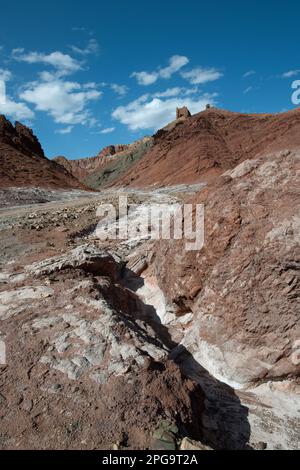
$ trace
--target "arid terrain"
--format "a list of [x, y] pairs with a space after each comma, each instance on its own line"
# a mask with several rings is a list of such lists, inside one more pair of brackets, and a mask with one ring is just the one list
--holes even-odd
[[66, 188], [86, 189], [88, 188], [77, 180], [60, 165], [53, 161], [46, 158], [42, 148], [37, 138], [33, 134], [32, 130], [25, 126], [17, 122], [14, 127], [3, 115], [0, 115], [0, 155], [1, 159], [0, 176], [0, 188], [21, 187]]
[[[3, 117], [0, 122], [0, 338], [6, 347], [6, 361], [0, 368], [0, 449], [255, 449], [300, 449], [300, 421], [299, 352], [300, 324], [300, 216], [300, 109], [276, 115], [246, 115], [212, 108], [190, 117], [177, 119], [151, 137], [127, 146], [111, 146], [95, 157], [74, 161], [59, 157], [55, 162], [47, 159], [32, 132], [20, 125], [13, 126]], [[204, 247], [197, 251], [187, 251], [184, 239], [152, 239], [138, 230], [134, 237], [104, 240], [99, 237], [99, 223], [109, 231], [114, 230], [116, 222], [110, 219], [101, 220], [97, 209], [107, 203], [118, 207], [120, 197], [127, 197], [130, 209], [129, 224], [134, 226], [147, 206], [165, 204], [171, 214], [180, 204], [204, 204]], [[118, 226], [125, 222], [118, 212]]]

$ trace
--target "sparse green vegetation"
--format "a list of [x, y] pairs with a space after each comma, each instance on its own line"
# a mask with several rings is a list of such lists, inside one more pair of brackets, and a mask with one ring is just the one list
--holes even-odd
[[152, 139], [141, 142], [135, 149], [131, 151], [127, 154], [123, 154], [111, 160], [106, 166], [95, 172], [87, 176], [84, 182], [85, 184], [93, 189], [99, 189], [100, 187], [109, 186], [124, 173], [135, 163], [142, 158], [145, 153], [152, 145]]

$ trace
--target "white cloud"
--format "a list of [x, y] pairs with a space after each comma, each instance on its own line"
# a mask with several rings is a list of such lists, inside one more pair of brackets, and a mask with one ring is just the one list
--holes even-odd
[[131, 77], [137, 78], [136, 79], [139, 85], [147, 86], [156, 82], [159, 76], [160, 75], [156, 72], [146, 72], [144, 71], [140, 72], [133, 72], [131, 75]]
[[192, 113], [199, 112], [204, 109], [207, 103], [215, 104], [214, 101], [214, 95], [210, 95], [206, 94], [198, 97], [185, 96], [181, 94], [178, 96], [170, 96], [165, 99], [161, 99], [156, 96], [153, 96], [146, 94], [124, 106], [120, 106], [115, 109], [112, 114], [113, 118], [128, 126], [129, 129], [135, 131], [141, 129], [152, 129], [156, 130], [164, 126], [175, 119], [175, 112], [177, 107], [187, 106]]
[[71, 133], [73, 129], [73, 126], [69, 126], [67, 127], [62, 129], [58, 129], [54, 132], [57, 134], [59, 134], [63, 135]]
[[286, 72], [282, 74], [282, 78], [290, 78], [299, 74], [300, 74], [300, 69], [296, 70], [291, 70]]
[[31, 64], [41, 63], [53, 66], [57, 71], [57, 76], [62, 76], [67, 75], [82, 69], [81, 63], [67, 54], [57, 51], [53, 52], [49, 54], [34, 52], [25, 53], [23, 49], [14, 49], [12, 52], [13, 59]]
[[12, 76], [11, 71], [4, 69], [0, 69], [0, 114], [4, 114], [13, 119], [18, 120], [29, 120], [34, 118], [34, 113], [25, 103], [19, 102], [14, 101], [8, 94], [6, 90], [6, 82], [10, 80]]
[[12, 75], [10, 71], [9, 70], [0, 68], [0, 80], [5, 81], [3, 82], [9, 81], [12, 77]]
[[42, 82], [44, 81], [30, 83], [26, 85], [20, 96], [24, 101], [34, 104], [37, 111], [43, 111], [51, 115], [56, 123], [71, 125], [78, 124], [85, 124], [89, 125], [93, 124], [91, 115], [86, 106], [90, 101], [94, 101], [100, 98], [102, 93], [94, 89], [85, 90], [83, 86], [76, 82], [64, 81], [60, 79], [54, 79], [51, 81]]
[[93, 39], [90, 39], [86, 47], [84, 48], [80, 48], [76, 46], [71, 46], [71, 48], [73, 52], [81, 55], [98, 54], [99, 50], [99, 45], [96, 39], [92, 38]]
[[181, 72], [181, 76], [186, 79], [190, 83], [195, 85], [202, 84], [212, 81], [214, 81], [222, 77], [224, 75], [216, 69], [214, 68], [210, 68], [208, 69], [200, 67], [198, 67], [186, 72]]
[[115, 127], [108, 127], [110, 128], [105, 128], [99, 132], [102, 134], [107, 134], [113, 132], [115, 129]]
[[100, 125], [100, 124], [99, 120], [94, 117], [90, 115], [90, 112], [87, 120], [87, 121], [81, 124], [85, 124], [90, 127], [99, 127]]
[[247, 87], [243, 92], [245, 94], [246, 94], [253, 90], [253, 87], [251, 86]]
[[125, 96], [127, 93], [129, 89], [126, 85], [121, 85], [114, 83], [101, 82], [99, 85], [103, 87], [107, 87], [113, 90], [117, 95], [121, 96]]
[[20, 121], [25, 120], [29, 120], [34, 118], [34, 112], [25, 104], [21, 102], [16, 102], [13, 100], [8, 96], [6, 96], [6, 98], [4, 102], [0, 101], [0, 114], [3, 114], [10, 117], [11, 118]]
[[160, 69], [159, 74], [160, 77], [168, 79], [169, 78], [175, 73], [178, 71], [189, 62], [189, 59], [185, 56], [173, 55], [169, 60], [169, 64], [167, 67]]
[[57, 79], [58, 78], [60, 78], [59, 74], [46, 71], [41, 71], [43, 72], [39, 72], [38, 74], [41, 80], [46, 82], [50, 82]]
[[18, 54], [22, 54], [24, 52], [24, 48], [16, 48], [12, 49], [12, 56], [14, 56]]
[[95, 89], [97, 88], [97, 84], [94, 82], [88, 82], [84, 84], [83, 83], [83, 88], [86, 89]]
[[157, 92], [151, 95], [153, 97], [162, 98], [175, 96], [182, 95], [188, 95], [193, 94], [198, 92], [198, 90], [195, 86], [195, 88], [190, 88], [172, 87], [174, 88], [169, 88], [163, 92]]
[[256, 74], [256, 71], [252, 70], [250, 70], [248, 71], [243, 74], [243, 78], [246, 78], [255, 74]]
[[128, 91], [128, 87], [124, 85], [119, 85], [114, 83], [110, 85], [111, 89], [120, 96], [122, 96], [126, 95]]
[[133, 72], [130, 76], [136, 78], [139, 85], [147, 86], [156, 82], [160, 78], [169, 79], [172, 75], [178, 71], [190, 61], [186, 56], [174, 55], [169, 60], [169, 65], [164, 68], [160, 68], [156, 71], [149, 72], [145, 71], [137, 72]]
[[[43, 70], [38, 73], [38, 80], [24, 84], [18, 96], [23, 100], [35, 106], [35, 110], [45, 112], [53, 118], [56, 123], [67, 125], [64, 129], [60, 129], [56, 132], [63, 134], [71, 132], [72, 128], [75, 124], [81, 124], [91, 127], [99, 125], [98, 121], [92, 114], [89, 108], [90, 102], [98, 100], [101, 96], [102, 92], [98, 91], [96, 82], [79, 83], [75, 81], [68, 81], [65, 77], [82, 69], [84, 62], [76, 60], [68, 54], [57, 51], [48, 54], [41, 52], [27, 52], [21, 48], [12, 50], [12, 56], [15, 60], [32, 64], [41, 64], [51, 66], [53, 70]], [[98, 42], [94, 39], [90, 39], [85, 49], [79, 49], [75, 51], [82, 55], [89, 54], [98, 51]]]
[[182, 89], [179, 87], [172, 87], [174, 88], [169, 88], [163, 92], [158, 92], [152, 95], [154, 97], [161, 98], [168, 97], [177, 96], [181, 93]]

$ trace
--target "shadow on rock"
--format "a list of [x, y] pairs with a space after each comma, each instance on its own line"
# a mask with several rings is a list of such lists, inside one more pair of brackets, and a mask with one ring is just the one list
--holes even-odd
[[239, 398], [232, 387], [216, 379], [194, 359], [193, 355], [183, 346], [179, 344], [170, 352], [170, 357], [180, 368], [183, 374], [193, 378], [201, 387], [205, 395], [205, 410], [202, 417], [203, 436], [207, 444], [216, 449], [230, 449], [234, 450], [251, 449], [249, 442], [251, 432], [250, 425], [248, 421], [248, 408], [242, 404]]
[[[250, 427], [248, 420], [248, 408], [241, 403], [233, 388], [215, 378], [195, 360], [192, 354], [181, 344], [174, 341], [171, 336], [168, 327], [162, 323], [154, 307], [143, 302], [136, 292], [144, 283], [144, 279], [125, 267], [124, 267], [117, 282], [109, 285], [106, 289], [100, 288], [102, 293], [113, 308], [121, 312], [124, 320], [130, 327], [143, 341], [162, 347], [167, 353], [169, 358], [178, 366], [183, 377], [189, 378], [201, 388], [205, 395], [204, 408], [203, 410], [203, 394], [199, 394], [199, 403], [193, 402], [192, 419], [187, 428], [181, 429], [181, 434], [194, 439], [199, 436], [199, 432], [201, 428], [201, 441], [215, 449], [249, 449]], [[147, 329], [141, 326], [141, 322], [149, 326], [156, 335], [148, 334]], [[193, 434], [193, 429], [198, 430]]]
[[[154, 307], [146, 304], [133, 292], [134, 300], [134, 308], [130, 308], [128, 313], [136, 318], [139, 318], [148, 323], [155, 332], [159, 339], [169, 351], [169, 358], [173, 360], [179, 367], [183, 375], [191, 378], [200, 385], [205, 395], [205, 409], [202, 416], [195, 416], [195, 428], [200, 427], [196, 420], [202, 420], [201, 424], [203, 431], [202, 439], [207, 444], [216, 449], [251, 449], [249, 442], [251, 431], [248, 419], [248, 408], [242, 404], [239, 398], [232, 387], [218, 380], [196, 361], [193, 356], [184, 346], [173, 341], [167, 327], [161, 323], [160, 317], [158, 316]], [[133, 291], [135, 291], [144, 285], [144, 279], [127, 269], [124, 272], [124, 279], [126, 279], [126, 286]]]

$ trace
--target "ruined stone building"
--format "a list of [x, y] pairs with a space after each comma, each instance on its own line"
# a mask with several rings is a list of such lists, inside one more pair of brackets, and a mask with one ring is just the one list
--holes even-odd
[[176, 108], [176, 119], [178, 119], [182, 117], [184, 117], [186, 118], [191, 116], [191, 114], [187, 107], [185, 106], [181, 108]]

